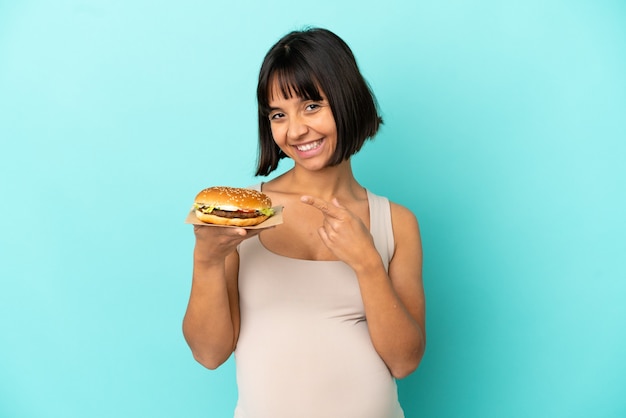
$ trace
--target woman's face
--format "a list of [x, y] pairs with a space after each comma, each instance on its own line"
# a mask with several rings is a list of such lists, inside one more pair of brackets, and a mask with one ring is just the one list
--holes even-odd
[[274, 141], [285, 154], [294, 160], [295, 164], [310, 170], [318, 170], [326, 167], [336, 149], [337, 141], [337, 131], [335, 121], [329, 104], [324, 93], [320, 91], [323, 100], [307, 100], [299, 97], [285, 98], [278, 84], [274, 81], [269, 101], [270, 111], [269, 116], [271, 129]]

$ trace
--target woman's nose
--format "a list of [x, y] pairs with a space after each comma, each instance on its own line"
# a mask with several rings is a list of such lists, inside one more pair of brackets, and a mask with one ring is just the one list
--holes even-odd
[[308, 128], [304, 120], [298, 116], [290, 117], [287, 134], [289, 139], [298, 139], [304, 135], [308, 132]]

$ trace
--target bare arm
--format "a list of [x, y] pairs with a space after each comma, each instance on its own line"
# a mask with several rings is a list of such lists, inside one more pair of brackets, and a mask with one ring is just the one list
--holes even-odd
[[424, 354], [426, 341], [425, 332], [425, 300], [422, 279], [422, 250], [418, 223], [413, 214], [405, 208], [392, 204], [392, 215], [396, 246], [394, 256], [390, 263], [388, 275], [385, 271], [379, 256], [363, 257], [363, 262], [354, 266], [361, 288], [370, 334], [375, 348], [394, 376], [398, 378], [406, 377], [417, 368]]
[[425, 305], [421, 274], [422, 264], [422, 254], [419, 227], [415, 217], [408, 209], [392, 203], [392, 220], [396, 245], [394, 256], [390, 263], [388, 274], [385, 270], [381, 258], [374, 245], [371, 235], [361, 220], [339, 204], [336, 200], [331, 204], [315, 198], [304, 197], [302, 201], [320, 209], [325, 215], [324, 225], [319, 229], [320, 237], [338, 258], [350, 265], [357, 275], [365, 309], [370, 335], [374, 346], [394, 377], [401, 378], [407, 376], [418, 367], [425, 349]]
[[236, 246], [243, 240], [257, 234], [241, 228], [226, 228], [202, 226], [195, 226], [196, 243], [194, 250], [193, 271], [191, 292], [183, 323], [183, 333], [195, 359], [209, 369], [214, 369], [227, 360], [235, 348], [239, 332], [239, 306], [237, 285], [238, 267], [239, 262]]

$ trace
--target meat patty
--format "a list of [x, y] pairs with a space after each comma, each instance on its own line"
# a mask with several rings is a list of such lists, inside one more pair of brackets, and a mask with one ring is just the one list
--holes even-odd
[[250, 218], [254, 218], [261, 215], [258, 211], [227, 211], [215, 209], [210, 214], [214, 215], [227, 218], [241, 218], [245, 219]]

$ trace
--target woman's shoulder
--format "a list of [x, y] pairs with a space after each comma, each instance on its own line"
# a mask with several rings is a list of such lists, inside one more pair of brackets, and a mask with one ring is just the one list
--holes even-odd
[[259, 182], [257, 183], [251, 184], [246, 187], [246, 188], [258, 191], [262, 191], [263, 183], [264, 182]]
[[369, 196], [380, 201], [388, 201], [389, 203], [392, 219], [403, 223], [417, 223], [417, 219], [414, 213], [408, 208], [404, 206], [393, 201], [385, 196], [375, 194], [371, 190], [367, 189]]
[[390, 201], [391, 219], [395, 237], [401, 237], [404, 233], [414, 235], [415, 233], [419, 234], [419, 223], [415, 214], [407, 207], [397, 203]]
[[278, 193], [282, 192], [287, 188], [288, 184], [287, 185], [284, 178], [286, 173], [282, 174], [272, 178], [267, 178], [259, 181], [251, 186], [249, 188], [254, 188], [265, 193]]
[[279, 193], [284, 192], [284, 187], [281, 183], [277, 181], [279, 179], [272, 179], [267, 181], [260, 181], [256, 183], [247, 186], [247, 188], [252, 189], [266, 193]]
[[404, 220], [413, 219], [417, 220], [415, 214], [407, 207], [397, 203], [389, 200], [392, 216], [395, 216]]

